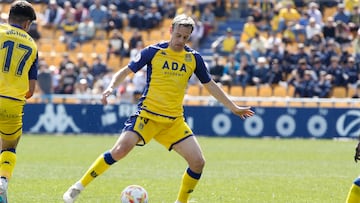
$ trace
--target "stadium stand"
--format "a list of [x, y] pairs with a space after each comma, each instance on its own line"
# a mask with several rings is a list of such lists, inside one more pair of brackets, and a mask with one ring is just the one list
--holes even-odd
[[[76, 57], [77, 53], [82, 53], [90, 66], [93, 62], [93, 54], [101, 54], [105, 57], [108, 46], [108, 36], [103, 32], [97, 32], [95, 38], [78, 46], [71, 50], [68, 50], [65, 44], [61, 42], [62, 33], [61, 30], [39, 26], [38, 28], [41, 35], [41, 39], [37, 42], [39, 47], [39, 56], [50, 66], [59, 67], [63, 53], [68, 53], [72, 61], [76, 61]], [[226, 7], [226, 16], [216, 16], [217, 24], [217, 28], [211, 30], [209, 34], [201, 40], [199, 51], [204, 58], [206, 63], [210, 64], [215, 53], [212, 44], [218, 39], [225, 34], [227, 28], [231, 28], [233, 34], [237, 41], [245, 44], [247, 50], [250, 50], [250, 39], [242, 37], [243, 27], [247, 17], [251, 15], [251, 12], [255, 7], [260, 6], [260, 1], [248, 1], [247, 8], [248, 12], [245, 17], [233, 17], [232, 14], [237, 12], [240, 8], [236, 1], [224, 0]], [[268, 100], [272, 98], [281, 98], [279, 99], [274, 99], [266, 104], [267, 105], [289, 105], [285, 98], [292, 98], [294, 95], [295, 88], [292, 84], [280, 85], [262, 85], [257, 87], [250, 83], [245, 87], [240, 86], [238, 83], [234, 82], [229, 90], [227, 86], [223, 85], [224, 91], [236, 98], [244, 97], [253, 98], [264, 98], [264, 100]], [[329, 105], [339, 107], [344, 106], [355, 105], [349, 100], [355, 93], [355, 89], [347, 86], [345, 87], [333, 87], [331, 93], [328, 98]], [[147, 45], [166, 39], [167, 29], [171, 24], [171, 18], [163, 18], [158, 28], [141, 31], [145, 45]], [[285, 57], [288, 71], [283, 73], [284, 81], [286, 83], [292, 69], [294, 69], [298, 52], [298, 42], [292, 42], [290, 43], [285, 43], [282, 49], [291, 55], [291, 60]], [[106, 65], [110, 72], [120, 68], [131, 60], [127, 55], [121, 62], [117, 56], [111, 56]], [[191, 85], [188, 89], [188, 95], [192, 97], [208, 97], [209, 93], [198, 85]], [[124, 19], [125, 28], [121, 30], [127, 44], [132, 36], [133, 29], [129, 27], [129, 23], [128, 19]], [[334, 16], [337, 11], [337, 6], [329, 7], [325, 6], [322, 12], [324, 21], [329, 17]], [[293, 106], [326, 106], [326, 102], [302, 102], [304, 101], [293, 102]], [[337, 48], [337, 54], [341, 57], [342, 52], [347, 51], [351, 55], [354, 51], [352, 45], [345, 45]], [[48, 6], [46, 3], [36, 3], [34, 5], [40, 17], [43, 15]], [[0, 13], [7, 13], [10, 7], [10, 3], [0, 3]], [[54, 92], [57, 96], [69, 97], [66, 102], [72, 101], [76, 104], [76, 95], [69, 96], [58, 94]], [[268, 40], [270, 35], [268, 30], [259, 30], [260, 35]], [[205, 104], [203, 102], [195, 101], [191, 103], [187, 98], [187, 103], [193, 105]], [[339, 98], [344, 99], [344, 102], [332, 102], [331, 98]], [[310, 45], [305, 43], [305, 52], [310, 53]], [[299, 12], [306, 12], [307, 7], [297, 8]], [[199, 8], [195, 4], [192, 11], [199, 12]], [[279, 32], [274, 35], [281, 39], [283, 33]], [[58, 99], [53, 102], [63, 102], [66, 100]], [[31, 102], [39, 102], [39, 96]], [[271, 60], [267, 60], [269, 67], [271, 69]], [[215, 3], [212, 8], [215, 14], [216, 8]], [[357, 61], [357, 71], [359, 72], [359, 61]], [[41, 17], [38, 24], [42, 26]], [[184, 5], [176, 5], [177, 9]], [[251, 101], [245, 98], [244, 100], [248, 103]], [[224, 57], [224, 64], [226, 66], [226, 61]], [[181, 1], [184, 4], [188, 1]], [[279, 5], [274, 5], [274, 9]], [[301, 42], [307, 42], [302, 39]], [[36, 93], [40, 95], [41, 91]], [[258, 101], [254, 102], [259, 105]], [[61, 71], [55, 70], [59, 73]], [[325, 51], [325, 49], [319, 51]], [[260, 104], [265, 105], [265, 103]]]

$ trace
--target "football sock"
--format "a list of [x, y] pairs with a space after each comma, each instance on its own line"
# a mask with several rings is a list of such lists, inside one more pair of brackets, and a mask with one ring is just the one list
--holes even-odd
[[182, 181], [180, 189], [178, 194], [177, 201], [184, 203], [187, 203], [189, 198], [190, 193], [192, 193], [197, 183], [201, 176], [201, 173], [197, 173], [193, 172], [190, 168], [187, 168], [182, 177]]
[[84, 175], [80, 180], [81, 184], [85, 187], [95, 178], [105, 172], [110, 166], [116, 162], [117, 161], [113, 159], [110, 153], [111, 152], [105, 152], [105, 153], [99, 156], [93, 163]]
[[11, 149], [6, 149], [1, 151], [0, 158], [0, 177], [4, 177], [8, 180], [10, 179], [14, 170], [16, 163], [17, 156], [16, 155], [16, 150], [13, 148], [9, 148]]
[[352, 185], [347, 197], [346, 203], [356, 203], [360, 202], [360, 177], [356, 178], [358, 179], [355, 179], [354, 183]]

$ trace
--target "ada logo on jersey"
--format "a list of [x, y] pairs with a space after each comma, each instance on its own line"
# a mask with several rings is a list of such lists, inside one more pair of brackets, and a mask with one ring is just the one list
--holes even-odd
[[174, 62], [173, 62], [169, 65], [168, 61], [164, 61], [166, 62], [164, 63], [162, 69], [175, 70], [175, 71], [177, 70], [181, 72], [181, 71], [186, 72], [187, 72], [186, 69], [185, 63], [184, 65], [183, 63], [180, 67], [178, 63]]

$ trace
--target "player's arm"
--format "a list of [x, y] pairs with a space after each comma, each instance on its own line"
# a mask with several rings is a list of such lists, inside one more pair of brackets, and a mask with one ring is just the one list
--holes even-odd
[[249, 108], [251, 107], [244, 107], [238, 106], [233, 102], [230, 99], [222, 89], [212, 80], [211, 80], [207, 83], [203, 83], [203, 86], [207, 89], [209, 93], [213, 96], [220, 102], [225, 106], [230, 109], [233, 113], [239, 116], [243, 119], [250, 116], [254, 115], [254, 112]]
[[128, 75], [133, 72], [128, 66], [125, 66], [125, 67], [116, 72], [113, 76], [110, 82], [108, 87], [105, 90], [102, 95], [102, 102], [105, 106], [107, 103], [107, 97], [111, 95], [116, 87], [118, 87], [121, 83], [126, 77]]
[[36, 80], [29, 80], [29, 89], [25, 96], [26, 99], [28, 99], [32, 97], [35, 91], [36, 84]]

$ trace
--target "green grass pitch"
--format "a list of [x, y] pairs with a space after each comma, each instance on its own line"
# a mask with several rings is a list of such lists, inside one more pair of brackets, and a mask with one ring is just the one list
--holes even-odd
[[[207, 161], [202, 178], [191, 197], [191, 202], [204, 203], [240, 203], [244, 202], [255, 203], [333, 203], [341, 203], [345, 201], [348, 190], [353, 180], [360, 172], [360, 164], [356, 164], [352, 159], [356, 141], [313, 140], [299, 139], [258, 139], [198, 137]], [[76, 136], [24, 135], [18, 147], [18, 159], [13, 178], [9, 185], [9, 203], [53, 203], [62, 202], [62, 194], [74, 181], [78, 180], [95, 158], [100, 154], [111, 147], [118, 136], [96, 136], [80, 135]], [[92, 182], [80, 196], [77, 202], [82, 203], [119, 203], [122, 189], [131, 184], [140, 184], [148, 191], [150, 198], [150, 203], [174, 203], [176, 196], [181, 176], [187, 165], [175, 152], [169, 152], [153, 140], [149, 145], [142, 147], [137, 147], [124, 159], [113, 166], [104, 174]]]

